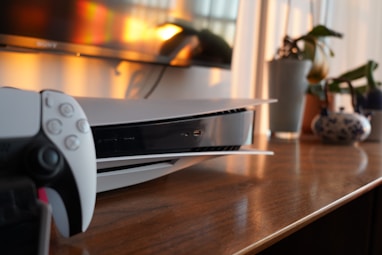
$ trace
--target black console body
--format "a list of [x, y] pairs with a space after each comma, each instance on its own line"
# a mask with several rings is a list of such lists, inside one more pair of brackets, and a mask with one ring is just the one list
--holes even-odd
[[253, 112], [242, 109], [237, 109], [227, 112], [219, 112], [212, 114], [201, 115], [185, 118], [180, 118], [168, 120], [149, 121], [141, 123], [135, 123], [105, 126], [96, 126], [92, 127], [93, 135], [95, 142], [97, 158], [101, 158], [125, 156], [155, 154], [165, 153], [186, 152], [211, 151], [238, 150], [242, 144], [244, 144], [247, 137], [245, 132], [253, 119]]

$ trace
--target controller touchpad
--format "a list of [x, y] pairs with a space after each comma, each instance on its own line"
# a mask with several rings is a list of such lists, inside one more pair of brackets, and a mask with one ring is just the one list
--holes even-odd
[[21, 90], [10, 88], [3, 88], [0, 94], [0, 100], [1, 104], [0, 111], [0, 116], [7, 116], [6, 121], [2, 120], [0, 122], [0, 138], [15, 138], [30, 137], [36, 135], [40, 128], [40, 124], [41, 104], [40, 95], [36, 93], [26, 93]]

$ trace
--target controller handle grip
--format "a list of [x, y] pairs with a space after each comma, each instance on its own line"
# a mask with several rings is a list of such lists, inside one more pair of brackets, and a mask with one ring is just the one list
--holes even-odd
[[52, 207], [53, 211], [53, 217], [56, 225], [61, 234], [66, 238], [85, 231], [90, 223], [93, 209], [90, 215], [86, 215], [81, 204], [80, 192], [71, 171], [62, 171], [56, 181], [46, 186], [45, 190], [48, 200]]

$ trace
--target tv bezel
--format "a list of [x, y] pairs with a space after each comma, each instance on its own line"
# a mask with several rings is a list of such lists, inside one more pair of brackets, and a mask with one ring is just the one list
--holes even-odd
[[[124, 49], [111, 48], [87, 44], [80, 44], [65, 42], [33, 37], [16, 35], [0, 34], [0, 49], [7, 51], [25, 52], [29, 52], [33, 53], [40, 52], [78, 56], [92, 57], [96, 58], [115, 59], [130, 61], [134, 62], [167, 65], [171, 65], [171, 58], [161, 55], [157, 55], [147, 54], [135, 51], [131, 51]], [[172, 66], [185, 67], [192, 65], [192, 59], [177, 59], [177, 64]], [[211, 67], [216, 65], [211, 63]], [[198, 64], [204, 65], [202, 62]]]

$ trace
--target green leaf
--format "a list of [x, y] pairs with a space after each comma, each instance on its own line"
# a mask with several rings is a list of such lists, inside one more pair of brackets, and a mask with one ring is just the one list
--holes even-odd
[[335, 31], [326, 27], [327, 26], [322, 25], [318, 25], [316, 26], [307, 34], [316, 37], [320, 37], [331, 36], [341, 38], [343, 37], [343, 34]]
[[[350, 70], [340, 75], [339, 78], [350, 80], [352, 81], [358, 79], [362, 78], [366, 76], [367, 67], [369, 64], [369, 60], [368, 62], [356, 68]], [[370, 60], [376, 64], [373, 64], [373, 70], [375, 70], [378, 66], [379, 65], [375, 62], [376, 61]]]
[[[378, 63], [372, 60], [369, 60], [368, 62], [358, 67], [352, 69], [338, 76], [338, 78], [353, 81], [362, 78], [367, 77], [369, 72], [370, 81], [368, 81], [368, 85], [366, 86], [373, 87], [380, 86], [379, 82], [375, 82], [372, 75], [372, 71], [373, 71], [378, 67]], [[348, 93], [347, 89], [340, 88], [340, 83], [335, 81], [329, 84], [330, 91], [338, 93]]]
[[366, 76], [369, 88], [372, 89], [377, 89], [377, 84], [375, 80], [374, 81], [373, 71], [378, 67], [378, 63], [372, 60], [369, 60], [366, 67]]

